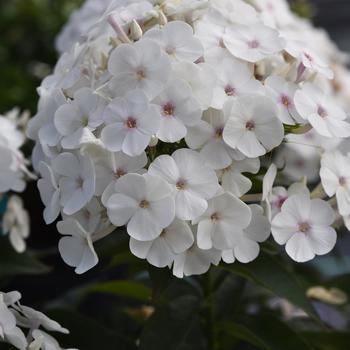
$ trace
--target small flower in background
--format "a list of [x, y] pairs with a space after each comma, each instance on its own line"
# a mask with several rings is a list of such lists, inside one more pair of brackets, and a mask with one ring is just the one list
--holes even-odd
[[59, 345], [55, 338], [42, 330], [42, 328], [50, 332], [58, 332], [68, 334], [68, 330], [64, 328], [57, 322], [51, 319], [41, 312], [29, 307], [20, 304], [21, 294], [15, 290], [11, 292], [7, 293], [0, 292], [0, 339], [4, 342], [9, 344], [20, 350], [46, 350], [50, 349], [55, 350], [63, 350]]

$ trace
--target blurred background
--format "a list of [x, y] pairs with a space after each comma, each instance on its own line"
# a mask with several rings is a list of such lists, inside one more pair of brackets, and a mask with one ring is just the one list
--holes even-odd
[[[57, 55], [54, 47], [56, 35], [67, 20], [69, 14], [83, 2], [82, 0], [0, 0], [0, 114], [5, 112], [17, 105], [22, 110], [27, 110], [35, 114], [38, 99], [36, 88], [44, 77], [50, 73], [57, 59]], [[104, 274], [108, 274], [108, 278], [115, 276], [119, 278], [124, 275], [123, 269], [108, 270], [99, 268], [80, 276], [76, 275], [72, 269], [64, 264], [57, 253], [57, 244], [59, 237], [54, 225], [46, 226], [43, 221], [42, 216], [43, 208], [35, 184], [33, 183], [27, 187], [24, 200], [31, 217], [31, 236], [28, 243], [29, 247], [35, 251], [40, 252], [42, 260], [49, 266], [54, 266], [54, 272], [46, 276], [28, 274], [27, 276], [22, 275], [10, 281], [2, 279], [0, 283], [0, 290], [4, 287], [8, 290], [17, 289], [22, 291], [24, 296], [23, 303], [39, 305], [54, 299], [56, 304], [62, 302], [60, 295], [75, 301], [74, 295], [65, 295], [65, 290], [75, 286], [82, 286], [93, 279], [104, 279]], [[291, 0], [291, 5], [294, 11], [301, 15], [312, 19], [317, 26], [324, 27], [342, 50], [350, 52], [350, 0]], [[79, 307], [85, 314], [93, 316], [95, 322], [114, 324], [109, 318], [122, 318], [117, 321], [120, 335], [125, 328], [129, 334], [136, 330], [131, 326], [120, 312], [112, 312], [108, 297], [104, 296], [96, 303], [91, 303], [88, 297]], [[324, 265], [324, 271], [338, 268], [338, 274], [350, 271], [350, 259], [342, 261], [341, 267], [328, 259], [333, 259], [326, 257], [318, 259], [319, 263]], [[0, 241], [0, 256], [12, 249], [5, 238]], [[99, 253], [113, 249], [108, 240], [103, 243], [104, 247], [99, 247]], [[91, 344], [83, 349], [106, 349], [98, 345]], [[76, 327], [67, 325], [77, 336], [79, 331]], [[97, 323], [91, 323], [91, 329], [95, 330]], [[113, 304], [116, 311], [119, 305]], [[108, 339], [109, 333], [104, 335]], [[2, 272], [0, 265], [0, 277]]]

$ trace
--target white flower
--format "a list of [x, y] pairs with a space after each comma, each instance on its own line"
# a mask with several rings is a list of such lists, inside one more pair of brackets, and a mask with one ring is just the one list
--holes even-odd
[[39, 165], [39, 170], [42, 178], [39, 179], [37, 185], [40, 193], [41, 199], [45, 207], [43, 215], [46, 224], [50, 224], [55, 221], [58, 216], [60, 212], [60, 190], [58, 186], [58, 179], [56, 174], [54, 173], [49, 165], [42, 161]]
[[245, 203], [229, 193], [224, 193], [208, 201], [208, 207], [204, 214], [192, 222], [198, 224], [197, 237], [197, 243], [199, 248], [204, 250], [214, 248], [221, 250], [226, 250], [232, 248], [236, 245], [236, 238], [242, 234], [242, 230], [248, 226], [252, 218], [250, 209]]
[[27, 129], [27, 133], [28, 137], [34, 140], [39, 139], [41, 144], [47, 146], [54, 147], [58, 145], [62, 137], [63, 136], [59, 133], [54, 124], [54, 119], [55, 113], [60, 106], [66, 103], [66, 99], [61, 89], [56, 89], [48, 94], [49, 93], [42, 94], [39, 101], [39, 105], [37, 114], [29, 120]]
[[[64, 350], [59, 344], [56, 339], [47, 333], [41, 330], [37, 329], [35, 329], [31, 334], [33, 338], [33, 342], [29, 345], [28, 350]], [[66, 349], [69, 350], [77, 350], [75, 349]]]
[[238, 58], [254, 63], [279, 52], [284, 48], [284, 40], [279, 37], [279, 32], [260, 23], [246, 25], [240, 24], [233, 25], [227, 28], [224, 38], [224, 44], [231, 54]]
[[6, 147], [0, 145], [0, 194], [11, 190], [18, 192], [22, 192], [25, 188], [25, 183], [23, 180], [23, 174], [20, 168], [20, 163], [19, 165], [18, 160], [12, 150]]
[[15, 120], [10, 119], [8, 116], [1, 116], [0, 114], [0, 145], [5, 146], [13, 150], [16, 150], [22, 146], [25, 140], [24, 134], [18, 128]]
[[118, 46], [111, 54], [108, 64], [108, 70], [114, 77], [110, 82], [110, 89], [115, 96], [122, 96], [130, 90], [139, 89], [145, 93], [150, 100], [161, 92], [169, 77], [171, 69], [170, 61], [167, 55], [162, 52], [159, 45], [155, 42], [149, 39], [143, 39], [133, 44], [123, 44]]
[[172, 186], [175, 198], [176, 217], [185, 220], [190, 220], [195, 219], [199, 216], [204, 213], [208, 206], [207, 199], [211, 198], [218, 192], [219, 188], [218, 180], [214, 170], [207, 166], [197, 152], [186, 149], [179, 149], [172, 154], [172, 156], [164, 155], [157, 157], [153, 163], [149, 166], [149, 174], [160, 176]]
[[323, 255], [329, 253], [333, 248], [336, 242], [336, 231], [330, 226], [333, 222], [335, 218], [334, 212], [329, 204], [323, 200], [317, 199], [310, 200], [308, 196], [301, 194], [289, 197], [282, 206], [280, 213], [275, 216], [272, 222], [272, 234], [276, 242], [281, 245], [286, 244], [286, 252], [292, 259], [298, 262], [305, 262], [313, 259], [317, 255]]
[[263, 187], [262, 200], [265, 201], [270, 193], [273, 187], [273, 185], [277, 175], [277, 168], [275, 164], [273, 163], [271, 163], [264, 176], [263, 181]]
[[[143, 168], [146, 166], [148, 160], [145, 151], [138, 156], [132, 157], [127, 155], [120, 151], [121, 152], [108, 152], [107, 156], [96, 164], [95, 168], [96, 170], [96, 188], [95, 195], [101, 195], [105, 191], [109, 192], [107, 188], [113, 187], [116, 181], [122, 176], [128, 173], [132, 172], [141, 173], [145, 171]], [[104, 200], [102, 195], [102, 203]]]
[[200, 105], [202, 110], [208, 109], [211, 104], [213, 96], [213, 90], [217, 78], [215, 73], [210, 65], [203, 63], [199, 64], [195, 64], [190, 62], [180, 62], [174, 65], [174, 72], [175, 76], [184, 80], [189, 84], [192, 89], [193, 97], [198, 101]]
[[53, 170], [60, 176], [59, 180], [60, 202], [63, 207], [63, 213], [70, 215], [75, 213], [85, 206], [90, 201], [94, 194], [95, 190], [95, 173], [93, 164], [91, 160], [88, 156], [75, 155], [71, 153], [65, 152], [58, 155], [53, 162]]
[[21, 198], [13, 194], [10, 198], [7, 204], [7, 208], [2, 220], [2, 229], [4, 234], [9, 234], [9, 238], [12, 245], [17, 252], [21, 253], [25, 251], [26, 247], [25, 239], [29, 237], [30, 223], [29, 216], [27, 212], [23, 207], [23, 202]]
[[122, 150], [125, 153], [130, 156], [140, 155], [145, 149], [149, 143], [152, 135], [158, 131], [160, 123], [160, 117], [158, 109], [155, 105], [150, 105], [146, 96], [141, 90], [135, 90], [127, 93], [125, 97], [119, 97], [114, 99], [105, 109], [104, 119], [107, 125], [102, 131], [101, 136], [102, 141], [107, 149], [114, 152]]
[[223, 261], [227, 263], [233, 263], [236, 259], [242, 263], [248, 263], [256, 259], [260, 251], [260, 247], [258, 243], [264, 242], [268, 238], [270, 234], [271, 227], [269, 221], [263, 213], [263, 209], [258, 205], [254, 204], [249, 206], [252, 213], [252, 218], [249, 226], [244, 229], [240, 234], [235, 237], [235, 244], [233, 248], [228, 250], [223, 251], [222, 256]]
[[347, 117], [344, 111], [334, 103], [332, 99], [324, 94], [321, 90], [311, 83], [305, 83], [301, 89], [295, 93], [294, 103], [299, 114], [311, 124], [320, 135], [328, 137], [350, 137], [350, 124], [346, 120]]
[[104, 208], [96, 197], [93, 197], [91, 201], [87, 204], [79, 211], [72, 215], [66, 215], [62, 213], [63, 220], [70, 219], [68, 218], [75, 219], [83, 227], [86, 232], [94, 233], [101, 223], [102, 217], [105, 213], [105, 209]]
[[266, 79], [264, 84], [266, 88], [267, 95], [273, 99], [277, 104], [279, 112], [278, 115], [279, 119], [285, 124], [294, 125], [296, 122], [301, 123], [305, 121], [299, 116], [294, 104], [294, 96], [297, 89], [296, 85], [285, 80], [279, 76], [271, 76]]
[[237, 160], [233, 160], [231, 164], [227, 167], [219, 171], [218, 171], [222, 186], [225, 191], [229, 192], [238, 197], [240, 197], [246, 193], [251, 189], [252, 185], [252, 181], [247, 177], [242, 174], [246, 172], [250, 173], [255, 174], [259, 171], [260, 167], [260, 162], [259, 158], [246, 158], [246, 159], [235, 161]]
[[288, 39], [286, 42], [287, 43], [285, 49], [290, 55], [298, 59], [301, 63], [299, 75], [299, 80], [303, 80], [304, 70], [308, 70], [312, 73], [319, 73], [328, 79], [333, 79], [334, 75], [333, 71], [329, 67], [327, 63], [322, 60], [317, 53], [316, 53], [310, 48], [305, 46], [305, 43], [301, 41]]
[[209, 270], [211, 264], [218, 265], [221, 259], [221, 251], [214, 248], [206, 250], [203, 250], [198, 247], [195, 238], [195, 242], [193, 244], [189, 249], [182, 253], [175, 256], [173, 267], [173, 273], [176, 277], [181, 278], [185, 276], [198, 275], [205, 273]]
[[161, 116], [159, 129], [156, 134], [159, 139], [165, 142], [176, 142], [182, 139], [187, 133], [186, 127], [196, 125], [201, 120], [202, 111], [198, 102], [192, 95], [192, 89], [185, 80], [176, 79], [169, 82], [165, 89], [152, 102], [159, 106]]
[[336, 195], [339, 212], [342, 216], [346, 216], [350, 215], [350, 156], [345, 156], [338, 152], [331, 153], [325, 153], [321, 160], [321, 166], [320, 175], [323, 187], [328, 196], [332, 196]]
[[151, 241], [139, 241], [132, 238], [130, 240], [130, 249], [133, 254], [139, 258], [146, 259], [151, 264], [158, 267], [170, 266], [174, 260], [176, 254], [182, 253], [191, 247], [194, 242], [193, 234], [188, 224], [181, 220], [175, 219], [172, 224], [165, 228], [162, 232], [160, 236]]
[[74, 267], [77, 274], [81, 274], [87, 271], [93, 267], [98, 263], [98, 258], [94, 249], [91, 236], [91, 232], [86, 231], [76, 219], [68, 218], [65, 220], [57, 223], [57, 228], [60, 233], [67, 236], [60, 239], [59, 244], [59, 251], [63, 260], [64, 260], [67, 265]]
[[304, 194], [309, 196], [310, 194], [309, 190], [303, 182], [297, 182], [290, 185], [287, 189], [281, 186], [277, 186], [272, 188], [266, 199], [267, 207], [267, 215], [271, 221], [281, 210], [282, 206], [287, 199], [291, 196], [297, 194]]
[[200, 40], [194, 37], [192, 27], [183, 21], [173, 21], [168, 23], [160, 29], [156, 28], [151, 29], [145, 33], [144, 38], [150, 39], [156, 41], [164, 51], [172, 58], [179, 60], [194, 62], [202, 56], [204, 51]]
[[175, 205], [171, 186], [165, 181], [159, 177], [149, 174], [140, 175], [138, 174], [127, 174], [119, 179], [115, 184], [114, 189], [115, 193], [108, 199], [107, 204], [108, 216], [110, 220], [114, 225], [119, 226], [127, 225], [127, 231], [129, 235], [137, 240], [146, 241], [152, 240], [159, 236], [164, 228], [170, 225], [175, 216]]
[[269, 98], [258, 95], [248, 95], [236, 99], [233, 103], [231, 115], [223, 131], [223, 140], [231, 147], [237, 149], [250, 158], [254, 158], [262, 155], [281, 144], [284, 136], [283, 126], [277, 116], [278, 115], [277, 108]]
[[62, 146], [67, 149], [73, 149], [78, 148], [81, 144], [92, 141], [96, 138], [92, 132], [103, 123], [102, 115], [105, 104], [103, 100], [89, 88], [82, 88], [75, 92], [73, 101], [59, 107], [55, 114], [54, 121], [55, 127], [63, 137], [61, 141]]
[[0, 339], [9, 343], [17, 348], [21, 350], [25, 350], [27, 345], [26, 339], [22, 331], [16, 325], [16, 318], [4, 302], [4, 296], [0, 294]]
[[298, 181], [305, 176], [310, 182], [318, 180], [319, 174], [319, 170], [320, 158], [319, 154], [315, 153], [312, 157], [306, 157], [300, 152], [295, 149], [298, 147], [291, 147], [288, 143], [282, 147], [278, 150], [277, 155], [275, 161], [280, 167], [284, 169], [280, 172], [289, 180]]
[[201, 149], [200, 154], [208, 164], [214, 169], [223, 169], [230, 165], [233, 159], [239, 160], [245, 158], [240, 152], [229, 147], [223, 140], [222, 134], [227, 121], [230, 116], [231, 109], [231, 105], [229, 102], [224, 105], [223, 110], [209, 109], [204, 112], [202, 119], [196, 126], [189, 128], [185, 139], [188, 146], [193, 149]]
[[254, 78], [253, 73], [249, 66], [246, 63], [230, 57], [231, 58], [226, 58], [215, 67], [218, 79], [214, 88], [214, 92], [211, 107], [218, 109], [222, 109], [226, 101], [245, 94], [249, 94], [263, 92], [262, 84]]

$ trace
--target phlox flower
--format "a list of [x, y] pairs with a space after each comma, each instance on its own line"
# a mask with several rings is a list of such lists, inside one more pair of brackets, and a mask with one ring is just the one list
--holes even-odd
[[335, 218], [334, 211], [328, 203], [320, 199], [316, 199], [310, 200], [309, 196], [302, 194], [298, 194], [290, 197], [285, 201], [281, 208], [281, 212], [275, 216], [272, 222], [272, 234], [276, 242], [281, 245], [287, 244], [285, 248], [288, 255], [294, 260], [298, 262], [305, 262], [313, 259], [317, 255], [323, 255], [329, 253], [333, 248], [336, 242], [336, 232], [331, 226]]
[[271, 228], [268, 218], [264, 215], [263, 208], [258, 205], [254, 204], [249, 206], [252, 214], [252, 218], [248, 226], [241, 231], [235, 238], [235, 243], [232, 249], [227, 249], [222, 252], [222, 258], [224, 262], [229, 263], [233, 263], [236, 259], [242, 263], [248, 263], [254, 260], [258, 257], [260, 251], [260, 247], [258, 243], [264, 242], [268, 238], [270, 234]]
[[186, 149], [179, 149], [172, 154], [172, 156], [164, 155], [157, 157], [149, 167], [149, 173], [153, 175], [159, 176], [169, 183], [174, 193], [175, 201], [175, 207], [176, 215], [179, 219], [186, 220], [192, 220], [204, 213], [208, 205], [207, 200], [213, 197], [220, 189], [217, 177], [214, 171], [210, 167], [206, 165], [204, 161], [197, 152]]
[[160, 46], [155, 41], [148, 39], [142, 39], [134, 44], [123, 44], [117, 47], [112, 53], [109, 59], [108, 66], [108, 70], [114, 77], [110, 82], [110, 90], [114, 96], [122, 96], [129, 91], [136, 89], [142, 90], [150, 100], [160, 93], [169, 78], [171, 70], [170, 60], [166, 54], [162, 52]]
[[93, 133], [97, 127], [103, 123], [103, 112], [105, 105], [104, 100], [88, 88], [82, 88], [75, 92], [73, 101], [62, 105], [58, 108], [55, 114], [54, 121], [55, 126], [59, 133], [63, 136], [61, 142], [62, 146], [67, 149], [74, 149], [85, 143], [93, 141], [96, 137]]
[[270, 99], [266, 97], [258, 95], [247, 95], [236, 99], [233, 103], [230, 117], [223, 131], [223, 139], [232, 148], [237, 149], [249, 158], [254, 158], [265, 154], [281, 144], [284, 136], [283, 126], [278, 117], [278, 112], [276, 107]]
[[107, 150], [114, 152], [121, 151], [130, 156], [136, 156], [141, 154], [145, 149], [149, 143], [152, 135], [158, 131], [160, 124], [160, 115], [156, 106], [150, 104], [145, 94], [140, 90], [134, 90], [129, 92], [123, 97], [117, 97], [105, 108], [104, 119], [107, 126], [102, 130], [101, 139]]
[[81, 274], [89, 270], [98, 263], [98, 258], [93, 246], [92, 235], [93, 232], [86, 231], [80, 223], [76, 219], [68, 218], [57, 223], [57, 228], [60, 233], [66, 237], [61, 238], [59, 242], [59, 251], [63, 260], [64, 260], [67, 265], [74, 267], [77, 274]]
[[170, 266], [174, 261], [176, 254], [180, 254], [190, 248], [194, 242], [193, 234], [188, 224], [184, 221], [177, 219], [175, 219], [168, 227], [164, 228], [160, 236], [150, 241], [140, 241], [130, 238], [130, 249], [133, 254], [139, 258], [146, 259], [151, 264], [157, 267], [161, 267]]
[[153, 28], [145, 33], [144, 38], [150, 39], [156, 41], [167, 55], [172, 58], [182, 61], [194, 62], [202, 56], [204, 51], [200, 40], [194, 37], [192, 27], [183, 21], [171, 21], [161, 28]]
[[110, 221], [116, 226], [121, 226], [126, 225], [128, 234], [134, 239], [142, 241], [149, 241], [155, 239], [160, 235], [163, 229], [170, 225], [175, 216], [175, 205], [172, 187], [163, 179], [150, 173], [141, 175], [133, 173], [122, 177], [114, 184], [114, 192], [107, 201], [107, 211]]
[[224, 193], [208, 201], [208, 207], [204, 214], [192, 222], [194, 223], [198, 223], [197, 238], [197, 244], [200, 249], [208, 249], [215, 248], [219, 250], [226, 250], [234, 247], [236, 243], [236, 238], [242, 234], [242, 230], [248, 226], [252, 217], [249, 207], [241, 200], [229, 193]]

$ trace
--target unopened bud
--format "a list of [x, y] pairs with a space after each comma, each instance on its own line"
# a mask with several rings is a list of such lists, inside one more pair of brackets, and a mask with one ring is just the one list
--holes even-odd
[[166, 16], [162, 10], [159, 10], [158, 15], [158, 23], [161, 25], [166, 25], [168, 22], [168, 20]]
[[142, 36], [143, 35], [143, 31], [142, 31], [141, 27], [135, 19], [133, 19], [130, 25], [130, 35], [131, 39], [135, 41], [139, 40]]
[[151, 138], [150, 142], [149, 143], [149, 147], [155, 147], [158, 143], [158, 139], [154, 134]]

